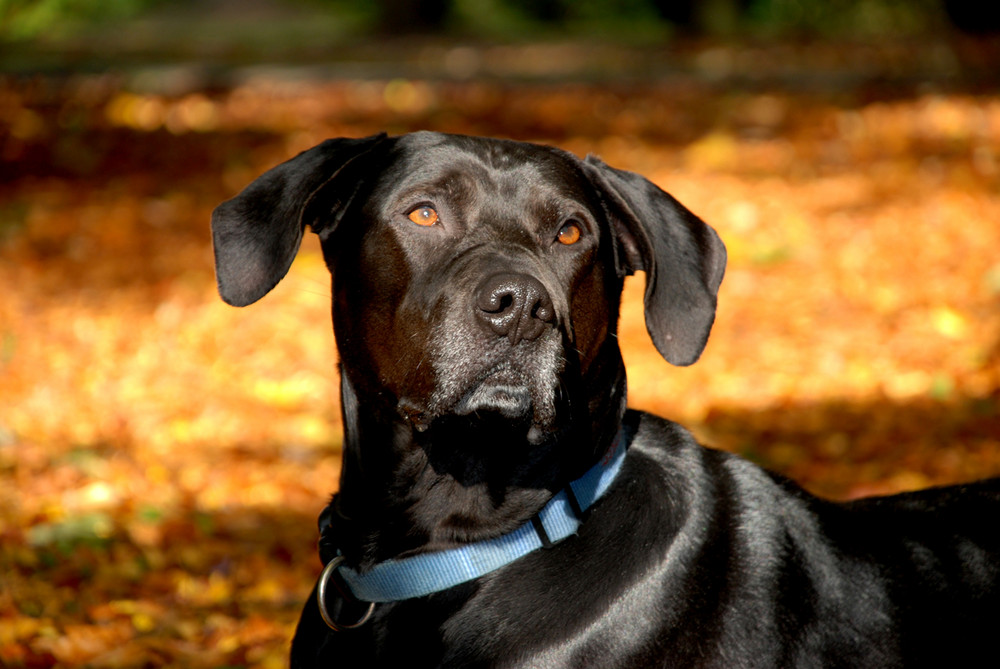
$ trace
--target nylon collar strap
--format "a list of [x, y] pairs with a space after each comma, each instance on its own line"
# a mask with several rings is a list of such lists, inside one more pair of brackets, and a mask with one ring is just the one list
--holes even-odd
[[361, 572], [342, 565], [337, 568], [337, 573], [357, 600], [368, 602], [388, 602], [409, 599], [435, 593], [488, 574], [538, 549], [558, 542], [576, 533], [581, 523], [581, 515], [605, 493], [614, 481], [623, 463], [628, 445], [621, 430], [602, 459], [581, 477], [556, 494], [536, 516], [513, 532], [496, 538], [448, 550], [421, 554], [408, 558], [389, 560], [377, 564], [369, 570]]

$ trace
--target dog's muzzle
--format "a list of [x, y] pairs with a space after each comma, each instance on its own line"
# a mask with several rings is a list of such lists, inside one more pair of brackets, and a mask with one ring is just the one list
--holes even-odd
[[446, 416], [462, 416], [475, 420], [499, 417], [509, 425], [551, 431], [557, 422], [557, 399], [564, 363], [564, 338], [558, 330], [559, 318], [554, 300], [541, 280], [527, 273], [512, 271], [493, 271], [470, 283], [470, 291], [447, 304], [433, 324], [431, 340], [434, 380], [433, 391], [425, 397], [403, 396], [397, 410], [420, 431], [424, 431], [435, 419]]

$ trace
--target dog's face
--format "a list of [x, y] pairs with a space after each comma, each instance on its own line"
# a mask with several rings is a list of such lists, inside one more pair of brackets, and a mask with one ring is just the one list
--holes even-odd
[[340, 221], [336, 239], [329, 239], [323, 248], [334, 276], [335, 330], [345, 370], [355, 385], [380, 387], [394, 398], [399, 412], [421, 430], [440, 416], [497, 413], [509, 420], [526, 422], [543, 432], [557, 427], [559, 402], [569, 400], [563, 380], [567, 374], [584, 376], [615, 323], [621, 278], [614, 267], [613, 239], [596, 193], [581, 169], [563, 156], [542, 147], [421, 134], [405, 136], [377, 159], [382, 168], [370, 177]]
[[213, 221], [220, 293], [232, 304], [248, 304], [265, 294], [286, 272], [307, 224], [319, 235], [333, 278], [335, 331], [345, 375], [364, 401], [385, 404], [421, 432], [441, 417], [494, 415], [525, 426], [535, 438], [560, 428], [574, 405], [593, 401], [586, 381], [594, 366], [611, 356], [620, 365], [614, 335], [623, 276], [638, 269], [647, 272], [646, 320], [656, 345], [670, 362], [687, 365], [700, 355], [714, 317], [715, 295], [724, 269], [725, 251], [715, 232], [643, 178], [547, 147], [509, 141], [423, 133], [397, 137], [329, 141], [268, 172], [237, 197], [217, 208]]

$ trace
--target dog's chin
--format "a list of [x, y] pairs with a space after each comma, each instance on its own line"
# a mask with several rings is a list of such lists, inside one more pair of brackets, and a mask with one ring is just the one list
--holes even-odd
[[444, 438], [445, 444], [456, 441], [475, 446], [478, 451], [485, 452], [498, 449], [504, 452], [510, 452], [519, 445], [523, 447], [537, 447], [555, 438], [561, 431], [554, 423], [548, 422], [541, 424], [535, 422], [531, 413], [516, 415], [506, 414], [499, 410], [484, 407], [473, 412], [465, 414], [453, 413], [440, 416], [431, 423], [428, 434], [434, 435], [434, 439]]
[[542, 443], [559, 429], [560, 415], [555, 398], [529, 386], [506, 379], [489, 378], [469, 388], [455, 400], [446, 404], [434, 403], [422, 406], [415, 402], [404, 401], [400, 403], [400, 414], [407, 418], [418, 432], [424, 432], [434, 426], [465, 426], [461, 429], [481, 433], [485, 438], [500, 437], [502, 432], [504, 439], [524, 440], [532, 444]]
[[526, 360], [510, 360], [509, 356], [497, 362], [483, 364], [479, 359], [459, 358], [436, 364], [435, 390], [422, 396], [404, 396], [397, 409], [419, 432], [425, 432], [434, 425], [459, 424], [486, 437], [498, 430], [508, 439], [526, 440], [533, 444], [541, 443], [559, 430], [559, 423], [569, 415], [566, 395], [561, 389], [558, 349], [551, 345]]
[[461, 399], [455, 408], [454, 413], [461, 416], [484, 413], [495, 413], [514, 422], [532, 418], [534, 413], [532, 395], [530, 389], [522, 385], [506, 384], [487, 384], [483, 383], [474, 388]]
[[558, 429], [556, 412], [538, 407], [533, 399], [531, 389], [517, 385], [488, 385], [484, 384], [476, 388], [460, 401], [455, 410], [455, 415], [468, 417], [471, 422], [481, 422], [483, 426], [499, 424], [512, 432], [523, 433], [529, 444], [540, 444]]

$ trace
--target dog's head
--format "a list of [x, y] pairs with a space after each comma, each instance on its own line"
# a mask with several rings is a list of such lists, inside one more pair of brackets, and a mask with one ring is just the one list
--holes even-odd
[[426, 133], [329, 140], [268, 171], [212, 214], [219, 291], [225, 301], [241, 307], [260, 299], [287, 273], [307, 226], [318, 235], [333, 278], [334, 325], [343, 371], [361, 401], [393, 410], [421, 431], [441, 417], [492, 415], [527, 424], [535, 435], [558, 429], [569, 407], [608, 400], [591, 378], [620, 363], [615, 334], [623, 276], [639, 270], [646, 273], [645, 309], [647, 328], [659, 352], [672, 364], [689, 365], [701, 355], [714, 319], [717, 292], [725, 267], [726, 250], [714, 231], [667, 194], [642, 177], [548, 147], [512, 141]]

